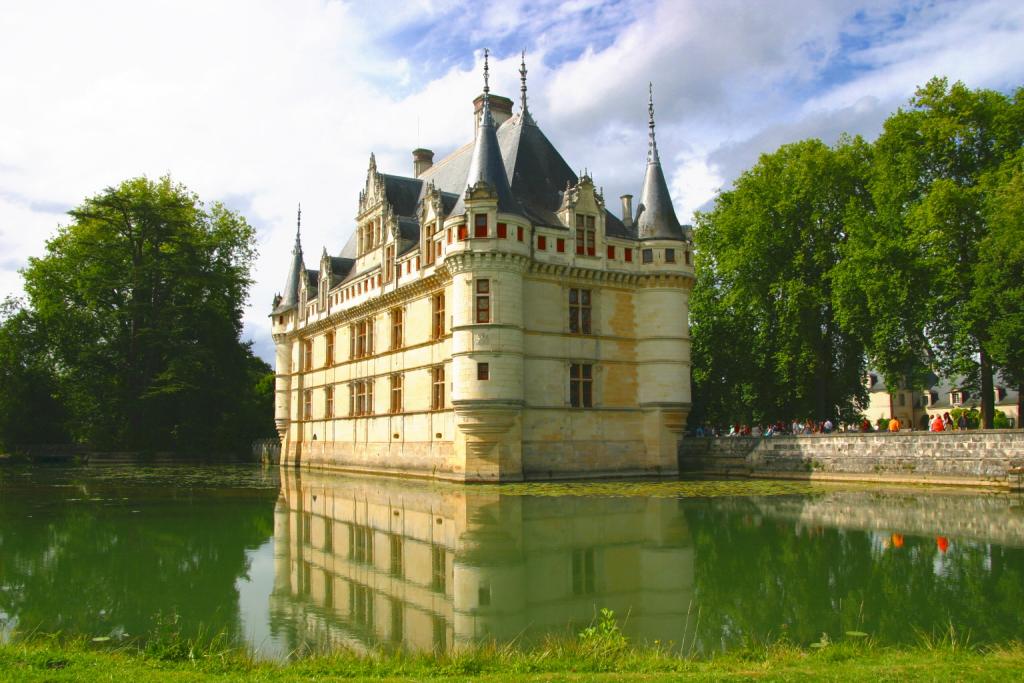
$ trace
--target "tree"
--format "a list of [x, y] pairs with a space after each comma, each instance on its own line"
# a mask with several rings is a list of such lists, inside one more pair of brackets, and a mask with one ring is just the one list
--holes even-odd
[[952, 85], [938, 77], [917, 91], [909, 106], [889, 116], [875, 145], [870, 189], [875, 209], [850, 222], [850, 239], [845, 243], [843, 264], [837, 271], [836, 301], [842, 326], [864, 339], [872, 359], [892, 387], [907, 382], [920, 386], [931, 369], [950, 376], [963, 375], [981, 388], [983, 424], [992, 427], [993, 409], [994, 334], [1002, 312], [983, 296], [984, 262], [998, 256], [989, 252], [995, 208], [986, 209], [986, 179], [1021, 149], [1024, 138], [1024, 88], [1011, 97], [989, 90], [970, 90], [960, 83]]
[[[985, 196], [983, 210], [990, 229], [979, 246], [980, 257], [976, 272], [977, 292], [971, 304], [983, 308], [990, 307], [991, 319], [988, 348], [994, 363], [1002, 369], [1004, 377], [1018, 387], [1018, 396], [1024, 392], [1024, 353], [1024, 149], [1013, 155], [994, 172], [989, 174], [982, 183]], [[1018, 405], [1019, 414], [1024, 414]]]
[[695, 233], [697, 281], [691, 305], [697, 420], [732, 421], [738, 419], [760, 421], [812, 416], [818, 419], [830, 416], [852, 417], [852, 406], [866, 399], [863, 383], [865, 349], [855, 336], [841, 330], [834, 313], [831, 277], [845, 240], [845, 217], [852, 211], [865, 211], [870, 148], [863, 140], [844, 138], [833, 150], [817, 139], [794, 143], [762, 156], [757, 164], [738, 179], [733, 189], [720, 194], [712, 211], [698, 215]]
[[45, 336], [35, 315], [18, 300], [8, 299], [0, 305], [0, 452], [16, 445], [47, 443], [65, 443], [67, 436], [64, 425], [67, 418], [56, 378], [52, 369], [52, 359], [46, 349]]
[[207, 209], [195, 195], [166, 176], [156, 181], [141, 177], [107, 189], [68, 213], [74, 220], [47, 243], [45, 256], [31, 259], [23, 275], [33, 314], [41, 326], [70, 417], [68, 425], [73, 438], [100, 448], [238, 450], [251, 438], [273, 433], [269, 409], [257, 424], [250, 408], [257, 376], [270, 372], [266, 364], [254, 358], [248, 345], [239, 342], [242, 310], [250, 283], [249, 271], [255, 256], [255, 233], [243, 218], [216, 202]]

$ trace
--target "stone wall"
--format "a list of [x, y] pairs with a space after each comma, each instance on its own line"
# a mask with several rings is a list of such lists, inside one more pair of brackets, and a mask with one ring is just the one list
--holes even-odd
[[1024, 431], [979, 430], [936, 434], [920, 432], [759, 437], [684, 438], [679, 446], [680, 470], [684, 472], [738, 476], [879, 481], [968, 485], [1020, 488], [1022, 477], [1011, 470], [1024, 466]]

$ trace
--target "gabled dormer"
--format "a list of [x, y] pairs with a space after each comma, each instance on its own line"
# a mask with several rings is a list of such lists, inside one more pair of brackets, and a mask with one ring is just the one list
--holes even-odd
[[579, 181], [574, 185], [567, 188], [563, 195], [563, 200], [558, 212], [559, 219], [571, 230], [574, 238], [576, 255], [596, 257], [602, 253], [606, 225], [605, 218], [606, 214], [603, 194], [595, 187], [592, 177], [584, 170], [579, 176]]

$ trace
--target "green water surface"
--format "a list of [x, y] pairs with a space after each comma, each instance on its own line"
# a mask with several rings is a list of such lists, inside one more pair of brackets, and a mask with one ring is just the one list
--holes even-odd
[[905, 643], [951, 630], [980, 644], [1024, 639], [1024, 500], [1017, 494], [748, 481], [640, 482], [460, 487], [444, 484], [261, 469], [252, 465], [180, 465], [0, 466], [0, 638], [34, 630], [117, 639], [221, 631], [275, 658], [319, 647], [449, 649], [482, 639], [527, 643], [551, 633], [573, 635], [605, 607], [615, 610], [625, 633], [636, 641], [669, 643], [683, 651], [707, 652], [782, 638], [802, 644], [865, 633], [884, 643]]

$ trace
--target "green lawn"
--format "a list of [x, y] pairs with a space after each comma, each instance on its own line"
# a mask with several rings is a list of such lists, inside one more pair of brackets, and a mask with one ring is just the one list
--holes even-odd
[[190, 652], [188, 647], [157, 651], [133, 647], [112, 648], [81, 641], [63, 643], [42, 637], [31, 642], [0, 645], [0, 680], [25, 681], [246, 681], [409, 680], [433, 679], [514, 681], [735, 680], [754, 678], [765, 680], [1024, 680], [1024, 644], [986, 650], [947, 644], [899, 649], [877, 646], [867, 642], [838, 643], [816, 650], [803, 650], [782, 644], [707, 658], [683, 658], [661, 651], [603, 644], [551, 643], [532, 650], [521, 651], [509, 648], [485, 648], [448, 656], [382, 654], [368, 657], [343, 652], [305, 657], [286, 663], [256, 661], [240, 650], [209, 647]]

